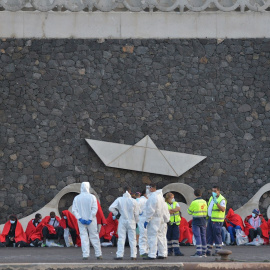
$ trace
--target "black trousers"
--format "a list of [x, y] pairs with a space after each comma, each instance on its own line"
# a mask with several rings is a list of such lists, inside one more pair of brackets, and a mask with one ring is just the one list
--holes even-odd
[[23, 241], [15, 242], [16, 241], [11, 241], [9, 237], [7, 235], [6, 240], [6, 242], [1, 243], [1, 246], [4, 247], [4, 246], [7, 247], [13, 247], [14, 242], [15, 243], [15, 247], [29, 247], [29, 244]]
[[58, 239], [63, 237], [64, 233], [64, 229], [61, 227], [57, 227], [55, 228], [56, 232], [56, 234], [50, 234], [48, 229], [45, 225], [42, 230], [43, 236], [44, 237], [46, 237], [46, 239]]
[[259, 226], [256, 230], [254, 229], [250, 229], [249, 232], [249, 236], [252, 242], [254, 239], [255, 238], [259, 235], [261, 238], [262, 236], [262, 231], [260, 227]]
[[70, 234], [72, 238], [73, 243], [75, 246], [76, 242], [77, 234], [75, 229], [71, 228], [69, 229], [70, 233]]

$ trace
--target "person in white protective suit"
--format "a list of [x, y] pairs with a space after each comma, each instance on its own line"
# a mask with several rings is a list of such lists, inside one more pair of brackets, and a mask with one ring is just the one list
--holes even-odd
[[82, 251], [83, 259], [88, 259], [90, 255], [89, 240], [90, 239], [92, 245], [93, 245], [97, 259], [102, 259], [102, 255], [100, 241], [97, 226], [96, 214], [98, 209], [96, 197], [90, 193], [90, 182], [83, 182], [81, 185], [81, 193], [75, 197], [73, 203], [72, 207], [72, 211], [78, 221], [78, 225], [80, 233]]
[[118, 227], [118, 237], [117, 250], [115, 260], [122, 260], [124, 255], [124, 249], [126, 238], [126, 234], [128, 234], [128, 238], [130, 247], [131, 257], [132, 260], [136, 260], [137, 256], [136, 239], [136, 224], [139, 220], [139, 207], [137, 201], [131, 197], [130, 192], [131, 194], [131, 189], [126, 187], [124, 195], [118, 198], [113, 202], [109, 208], [109, 211], [112, 212], [115, 217], [120, 215]]
[[139, 253], [141, 257], [146, 257], [148, 256], [148, 252], [147, 233], [147, 229], [144, 228], [144, 223], [146, 218], [145, 213], [146, 215], [146, 211], [145, 207], [147, 200], [146, 190], [145, 189], [142, 193], [142, 195], [139, 199], [138, 201], [139, 209], [139, 221], [138, 225], [139, 229]]
[[167, 241], [166, 233], [167, 235], [167, 224], [170, 220], [170, 214], [167, 205], [163, 196], [162, 190], [161, 189], [156, 191], [159, 197], [160, 196], [161, 196], [163, 203], [163, 207], [162, 211], [163, 213], [161, 221], [161, 225], [157, 235], [158, 239], [157, 243], [158, 253], [158, 259], [163, 259], [167, 258], [168, 254]]
[[148, 260], [152, 260], [156, 259], [158, 244], [159, 242], [159, 254], [158, 259], [164, 259], [166, 256], [166, 251], [163, 249], [167, 246], [164, 242], [164, 237], [161, 232], [164, 228], [164, 218], [165, 212], [164, 199], [162, 195], [162, 190], [156, 191], [156, 184], [150, 184], [150, 194], [146, 203], [146, 219], [144, 223], [144, 228], [147, 228], [147, 233], [148, 243], [149, 249], [148, 256], [142, 259]]

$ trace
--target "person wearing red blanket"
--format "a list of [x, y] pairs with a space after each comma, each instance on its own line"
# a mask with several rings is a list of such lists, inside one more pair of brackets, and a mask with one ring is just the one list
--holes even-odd
[[269, 241], [268, 224], [260, 213], [259, 209], [255, 209], [252, 211], [252, 215], [247, 216], [244, 223], [245, 225], [245, 234], [249, 236], [249, 237], [252, 242], [257, 235], [258, 235], [262, 238], [263, 238], [265, 243], [268, 243]]
[[46, 239], [57, 239], [57, 244], [61, 245], [60, 244], [60, 240], [63, 236], [64, 235], [64, 231], [63, 227], [60, 226], [60, 219], [59, 217], [55, 215], [55, 212], [51, 212], [50, 215], [45, 217], [42, 222], [43, 228], [42, 227], [43, 242], [43, 246], [46, 246]]
[[[187, 244], [192, 244], [192, 239], [193, 235], [192, 228], [191, 229], [189, 222], [181, 215], [181, 211], [180, 213], [181, 217], [181, 222], [179, 226], [180, 232], [179, 242], [180, 244], [182, 243], [186, 245]], [[192, 223], [192, 220], [191, 221]]]
[[81, 243], [79, 231], [77, 219], [75, 217], [70, 211], [66, 210], [64, 210], [63, 212], [62, 210], [61, 217], [60, 226], [64, 229], [68, 228], [73, 241], [74, 246], [76, 246], [80, 247], [81, 245]]
[[110, 212], [106, 220], [107, 225], [102, 227], [100, 233], [100, 237], [102, 242], [107, 242], [111, 241], [114, 246], [118, 245], [117, 244], [117, 239], [118, 237], [117, 233], [118, 225], [118, 221], [114, 215]]
[[27, 241], [32, 247], [37, 247], [41, 245], [42, 243], [42, 237], [41, 233], [37, 233], [37, 229], [39, 225], [42, 221], [42, 217], [41, 214], [37, 213], [35, 216], [35, 218], [30, 220], [28, 223], [25, 233], [26, 233]]
[[2, 233], [0, 236], [1, 247], [11, 247], [15, 245], [17, 247], [29, 247], [29, 244], [27, 244], [26, 234], [25, 233], [20, 222], [18, 220], [16, 215], [10, 215], [9, 217], [9, 221], [5, 223]]
[[231, 242], [233, 245], [237, 243], [235, 243], [235, 238], [236, 230], [239, 229], [243, 231], [244, 231], [244, 225], [241, 216], [235, 213], [231, 207], [228, 212], [226, 217], [225, 218], [225, 224], [227, 229], [230, 234]]
[[101, 229], [101, 227], [106, 225], [106, 220], [102, 209], [100, 204], [98, 200], [97, 199], [98, 210], [96, 215], [98, 230], [99, 233]]

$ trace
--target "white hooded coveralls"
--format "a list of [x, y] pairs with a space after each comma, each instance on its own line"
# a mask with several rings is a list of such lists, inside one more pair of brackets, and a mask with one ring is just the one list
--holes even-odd
[[[102, 255], [100, 241], [97, 226], [96, 214], [98, 209], [96, 197], [90, 193], [90, 182], [83, 182], [81, 185], [81, 193], [75, 197], [73, 203], [72, 207], [72, 211], [78, 221], [78, 225], [80, 233], [82, 252], [84, 257], [90, 257], [89, 240], [90, 240], [94, 248], [95, 252], [95, 256], [98, 257]], [[84, 225], [78, 220], [81, 218], [87, 220], [92, 220], [91, 225]]]
[[162, 231], [164, 230], [164, 217], [165, 213], [164, 204], [164, 199], [162, 195], [162, 191], [161, 190], [157, 190], [157, 191], [150, 193], [149, 197], [146, 203], [146, 221], [150, 223], [148, 224], [147, 229], [147, 234], [149, 250], [148, 256], [152, 258], [156, 258], [156, 257], [158, 246], [159, 243], [159, 256], [164, 256], [166, 258], [164, 249], [166, 246], [167, 239], [162, 239], [164, 238], [161, 232]]
[[113, 213], [116, 216], [119, 212], [121, 215], [119, 220], [118, 229], [118, 240], [116, 256], [119, 257], [124, 257], [124, 249], [126, 237], [127, 233], [130, 247], [131, 255], [133, 258], [137, 257], [136, 238], [136, 224], [138, 221], [139, 213], [139, 209], [137, 201], [131, 197], [131, 195], [126, 191], [123, 196], [116, 199], [109, 208], [109, 211]]
[[142, 255], [146, 253], [148, 253], [147, 234], [147, 229], [144, 228], [144, 224], [146, 217], [146, 207], [145, 209], [147, 198], [143, 196], [141, 197], [140, 197], [138, 201], [139, 207], [139, 221], [138, 225], [139, 229], [139, 251], [140, 255]]

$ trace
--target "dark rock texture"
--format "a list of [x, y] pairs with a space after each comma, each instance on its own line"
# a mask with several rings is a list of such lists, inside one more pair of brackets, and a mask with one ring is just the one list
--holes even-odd
[[[0, 223], [4, 222], [9, 214], [14, 213], [21, 217], [28, 215], [44, 206], [66, 185], [77, 182], [89, 181], [98, 194], [105, 209], [121, 193], [124, 186], [130, 185], [134, 191], [142, 190], [148, 178], [162, 187], [172, 182], [181, 182], [204, 190], [204, 198], [209, 197], [211, 185], [220, 185], [230, 207], [237, 209], [245, 203], [264, 185], [269, 182], [270, 174], [270, 52], [268, 48], [269, 40], [260, 39], [252, 40], [225, 40], [218, 44], [216, 40], [106, 40], [103, 44], [93, 40], [0, 40], [0, 135]], [[208, 158], [179, 178], [161, 176], [110, 168], [106, 167], [86, 143], [84, 138], [89, 138], [119, 143], [134, 144], [145, 136], [149, 135], [160, 149], [203, 155]]]

